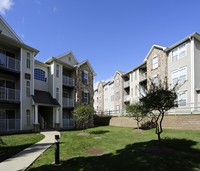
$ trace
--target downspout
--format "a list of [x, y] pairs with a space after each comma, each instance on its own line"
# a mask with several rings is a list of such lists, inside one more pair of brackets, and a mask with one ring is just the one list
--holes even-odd
[[195, 63], [194, 58], [194, 38], [192, 37], [190, 37], [191, 45], [191, 51], [190, 55], [191, 59], [191, 114], [193, 110], [194, 112], [194, 110], [195, 105], [194, 107], [195, 100], [195, 77], [194, 73], [195, 75], [194, 70], [195, 69], [194, 66]]

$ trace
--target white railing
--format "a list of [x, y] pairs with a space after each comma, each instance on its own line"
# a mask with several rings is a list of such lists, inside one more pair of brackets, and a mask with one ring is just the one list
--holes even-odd
[[20, 71], [20, 61], [17, 59], [9, 57], [5, 55], [0, 54], [0, 67], [2, 67], [17, 71]]
[[20, 90], [7, 88], [5, 87], [0, 87], [0, 100], [14, 101], [19, 102], [20, 100]]
[[63, 75], [63, 84], [69, 86], [74, 86], [74, 79]]
[[130, 95], [125, 95], [124, 98], [124, 102], [126, 102], [130, 101]]
[[0, 119], [0, 131], [9, 131], [20, 130], [20, 119]]
[[63, 119], [63, 128], [75, 128], [75, 121], [72, 119]]
[[130, 86], [130, 81], [126, 81], [125, 83], [124, 81], [124, 88], [126, 88]]
[[63, 96], [63, 107], [74, 107], [74, 100], [71, 98], [64, 98]]
[[147, 79], [147, 73], [140, 73], [140, 80], [139, 78], [140, 82], [141, 82]]

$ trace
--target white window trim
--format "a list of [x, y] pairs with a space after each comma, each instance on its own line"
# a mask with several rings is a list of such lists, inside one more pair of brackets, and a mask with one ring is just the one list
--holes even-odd
[[172, 85], [176, 85], [174, 84], [173, 83], [173, 76], [172, 78], [173, 73], [178, 72], [178, 75], [177, 73], [178, 76], [177, 75], [178, 78], [178, 82], [180, 82], [180, 76], [183, 76], [181, 75], [180, 75], [180, 71], [186, 69], [186, 79], [184, 80], [187, 80], [187, 66], [185, 66], [180, 68], [179, 68], [172, 71], [171, 74], [171, 81]]
[[[187, 90], [183, 91], [178, 91], [178, 105], [181, 106], [186, 106], [187, 104]], [[181, 100], [185, 100], [185, 105], [180, 105], [179, 102]], [[185, 99], [180, 99], [180, 95], [183, 95], [181, 94], [185, 94]]]
[[[158, 62], [159, 58], [158, 60], [159, 56], [157, 55], [155, 55], [152, 59], [152, 69], [157, 69], [158, 67]], [[155, 59], [157, 59], [156, 63], [155, 60]]]
[[[187, 56], [187, 52], [186, 43], [184, 43], [175, 48], [171, 50], [171, 62], [173, 63]], [[180, 52], [180, 47], [181, 47], [184, 46], [185, 55], [184, 56], [180, 56], [181, 50]], [[177, 58], [174, 62], [173, 59], [173, 54], [172, 56], [173, 52], [173, 51], [177, 50]]]

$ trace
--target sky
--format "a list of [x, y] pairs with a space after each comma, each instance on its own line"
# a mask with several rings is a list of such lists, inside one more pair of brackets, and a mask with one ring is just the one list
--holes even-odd
[[200, 6], [200, 0], [0, 0], [0, 13], [3, 17], [24, 43], [40, 51], [35, 59], [43, 62], [52, 56], [56, 57], [69, 51], [72, 51], [78, 61], [81, 62], [88, 59], [94, 70], [97, 74], [94, 79], [96, 83], [103, 80], [108, 80], [112, 78], [116, 71], [120, 71], [127, 72], [141, 64], [152, 46], [155, 44], [168, 47], [195, 32], [200, 32], [200, 24], [199, 20], [200, 16], [199, 10]]

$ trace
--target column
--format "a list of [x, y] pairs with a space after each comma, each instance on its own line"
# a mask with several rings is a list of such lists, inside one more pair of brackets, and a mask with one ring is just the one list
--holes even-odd
[[34, 112], [35, 118], [34, 116], [35, 120], [34, 118], [33, 131], [35, 132], [39, 132], [40, 130], [40, 126], [38, 122], [38, 105], [35, 105]]
[[59, 116], [60, 108], [58, 106], [56, 109], [56, 116], [55, 129], [58, 130], [60, 129], [60, 120]]
[[35, 119], [34, 123], [37, 124], [38, 124], [38, 105], [35, 105]]

